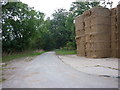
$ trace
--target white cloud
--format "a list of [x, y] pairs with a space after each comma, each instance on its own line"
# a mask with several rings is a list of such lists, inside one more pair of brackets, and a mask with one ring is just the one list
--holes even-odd
[[[22, 2], [27, 4], [31, 7], [33, 7], [37, 10], [42, 12], [46, 14], [47, 18], [49, 15], [49, 18], [54, 11], [55, 10], [59, 8], [63, 8], [69, 10], [70, 6], [71, 5], [73, 1], [77, 1], [75, 0], [19, 0], [22, 1]], [[113, 3], [113, 7], [115, 7], [118, 3], [119, 0], [111, 0], [115, 3]]]
[[71, 5], [73, 1], [76, 1], [74, 0], [21, 0], [22, 2], [27, 4], [31, 7], [34, 7], [35, 9], [40, 11], [44, 13], [48, 16], [50, 16], [54, 11], [55, 10], [59, 8], [63, 8], [69, 10], [70, 6]]

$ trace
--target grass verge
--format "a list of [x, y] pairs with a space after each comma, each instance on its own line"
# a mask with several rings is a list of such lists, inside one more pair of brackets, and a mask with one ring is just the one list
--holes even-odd
[[41, 52], [32, 52], [20, 54], [13, 54], [8, 56], [2, 57], [2, 62], [4, 62], [12, 60], [18, 58], [30, 56], [36, 56], [41, 54], [45, 52], [43, 51]]
[[55, 50], [56, 54], [59, 55], [71, 55], [76, 54], [76, 50]]

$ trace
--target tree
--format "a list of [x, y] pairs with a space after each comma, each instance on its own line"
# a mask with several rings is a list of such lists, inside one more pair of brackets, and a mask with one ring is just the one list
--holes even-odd
[[114, 1], [108, 0], [103, 0], [105, 1], [101, 1], [101, 6], [105, 7], [112, 8], [113, 2]]
[[67, 15], [66, 24], [66, 29], [70, 31], [70, 37], [68, 38], [70, 38], [66, 45], [67, 46], [69, 46], [73, 48], [76, 48], [75, 33], [75, 27], [74, 18], [79, 15], [83, 14], [83, 12], [93, 7], [98, 6], [99, 6], [100, 2], [73, 2], [71, 5], [68, 16]]
[[37, 33], [40, 28], [40, 27], [44, 21], [44, 14], [40, 12], [36, 12], [33, 8], [28, 7], [28, 5], [24, 4], [21, 2], [9, 2], [7, 3], [2, 5], [3, 11], [2, 18], [3, 34], [2, 32], [3, 47], [3, 51], [8, 52], [23, 51], [32, 47], [33, 47], [34, 44], [35, 46], [36, 39], [40, 35], [37, 35]]
[[70, 10], [73, 14], [75, 18], [77, 16], [83, 14], [83, 12], [93, 7], [98, 6], [99, 6], [100, 2], [73, 2], [70, 8]]
[[68, 12], [64, 9], [59, 9], [54, 12], [56, 13], [53, 13], [53, 19], [51, 21], [51, 27], [50, 31], [53, 39], [55, 43], [55, 48], [59, 48], [65, 46], [67, 41], [70, 39], [70, 32], [71, 31], [67, 30], [65, 23], [66, 25], [66, 21], [68, 14]]
[[[74, 17], [72, 13], [68, 13], [70, 14], [68, 15], [65, 23], [66, 26], [65, 27], [70, 33], [69, 41], [66, 43], [67, 48], [69, 46], [74, 49], [76, 48], [75, 34], [75, 30]], [[71, 43], [71, 44], [70, 45], [70, 43]]]
[[74, 18], [90, 8], [96, 6], [100, 5], [99, 4], [98, 2], [73, 2], [69, 12], [65, 9], [58, 9], [52, 14], [53, 18], [51, 20], [48, 16], [47, 20], [44, 20], [45, 15], [41, 12], [35, 11], [34, 8], [30, 8], [27, 4], [23, 4], [22, 2], [7, 2], [2, 5], [3, 10], [2, 19], [2, 23], [3, 29], [2, 27], [3, 33], [2, 37], [3, 43], [3, 52], [11, 53], [16, 52], [21, 52], [30, 49], [40, 49], [49, 50], [64, 47], [66, 46], [71, 48], [75, 48], [75, 29]]

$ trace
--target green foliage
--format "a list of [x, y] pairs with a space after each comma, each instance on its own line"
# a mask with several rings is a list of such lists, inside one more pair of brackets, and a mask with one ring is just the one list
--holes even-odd
[[54, 51], [57, 53], [55, 54], [62, 55], [71, 55], [76, 54], [76, 50], [60, 50], [62, 49]]
[[50, 30], [53, 41], [55, 42], [54, 45], [55, 48], [59, 48], [65, 46], [67, 41], [70, 39], [70, 32], [71, 34], [70, 29], [69, 31], [66, 27], [66, 23], [68, 12], [64, 9], [59, 9], [54, 12], [56, 13], [53, 13], [53, 19], [51, 21], [51, 29]]
[[75, 43], [71, 42], [68, 42], [66, 45], [67, 49], [70, 50], [75, 50]]
[[53, 16], [51, 20], [49, 17], [45, 20], [44, 17], [45, 17], [44, 13], [37, 11], [36, 11], [32, 8], [28, 7], [28, 5], [21, 2], [9, 2], [7, 3], [2, 5], [2, 28], [3, 32], [2, 33], [3, 51], [9, 54], [18, 52], [22, 52], [26, 50], [36, 49], [53, 50], [51, 49], [62, 48], [70, 50], [76, 48], [75, 37], [75, 29], [74, 18], [90, 8], [94, 7], [99, 5], [99, 2], [73, 2], [70, 8], [70, 11], [68, 11], [64, 9], [58, 9], [51, 15]]
[[[3, 13], [2, 18], [3, 18], [2, 22], [3, 30], [2, 34], [3, 46], [3, 52], [11, 53], [14, 52], [20, 52], [29, 49], [33, 48], [37, 49], [39, 48], [43, 48], [44, 44], [43, 43], [48, 41], [50, 41], [45, 39], [50, 39], [49, 38], [49, 33], [46, 27], [46, 24], [44, 20], [44, 14], [40, 12], [33, 10], [34, 9], [27, 6], [29, 5], [24, 4], [21, 2], [8, 2], [7, 4], [3, 5], [2, 6]], [[46, 40], [44, 41], [42, 41], [44, 39]]]
[[70, 11], [73, 13], [74, 17], [79, 15], [83, 14], [83, 12], [93, 7], [98, 6], [99, 6], [100, 2], [96, 2], [92, 1], [93, 2], [73, 2], [70, 8]]

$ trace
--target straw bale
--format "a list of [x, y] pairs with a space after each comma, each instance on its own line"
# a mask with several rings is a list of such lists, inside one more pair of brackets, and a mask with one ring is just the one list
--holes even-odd
[[85, 36], [85, 40], [86, 42], [90, 42], [91, 38], [91, 36], [89, 34]]
[[106, 33], [100, 34], [99, 33], [97, 34], [91, 35], [90, 39], [93, 41], [99, 41], [97, 42], [101, 41], [110, 42], [110, 33]]
[[85, 51], [83, 50], [77, 50], [77, 55], [80, 56], [85, 56]]
[[85, 27], [90, 27], [91, 26], [91, 22], [92, 21], [88, 20], [86, 21], [85, 22]]
[[99, 50], [110, 49], [110, 41], [109, 43], [107, 42], [98, 42], [96, 43], [92, 43], [91, 46], [91, 50], [95, 50], [98, 49]]
[[100, 16], [110, 16], [110, 10], [106, 8], [100, 7], [95, 7], [91, 9], [91, 15], [95, 17]]
[[80, 23], [75, 23], [76, 27], [76, 30], [83, 29], [84, 29], [84, 23], [82, 22], [78, 22]]
[[82, 15], [75, 18], [75, 24], [76, 30], [84, 29], [84, 16]]
[[77, 49], [81, 50], [85, 50], [85, 48], [84, 44], [82, 44], [84, 45], [80, 44]]
[[109, 56], [116, 57], [120, 57], [120, 38], [120, 5], [118, 5], [117, 8], [110, 9], [110, 10], [106, 8], [101, 7], [93, 8], [84, 12], [83, 15], [76, 17], [75, 21], [76, 31], [76, 37], [77, 51], [77, 55], [82, 56], [86, 56], [92, 58], [98, 58], [111, 57]]
[[95, 50], [95, 51], [92, 55], [93, 58], [103, 58], [110, 57], [111, 56], [111, 52], [110, 51], [112, 50], [108, 49], [103, 50], [105, 51], [101, 50]]
[[91, 51], [86, 49], [86, 57], [91, 57]]
[[83, 29], [80, 30], [80, 35], [78, 36], [84, 36], [85, 34], [85, 30]]
[[117, 8], [117, 26], [118, 38], [117, 37], [118, 41], [118, 52], [117, 50], [118, 54], [117, 52], [117, 57], [120, 58], [120, 5], [118, 5]]
[[117, 23], [117, 16], [111, 16], [111, 25], [115, 26]]
[[111, 43], [111, 46], [112, 50], [116, 50], [114, 49], [117, 48], [117, 41], [115, 41]]
[[86, 49], [86, 51], [91, 50], [91, 43], [87, 42], [89, 43], [86, 43], [85, 47]]
[[107, 33], [111, 33], [111, 26], [110, 25], [106, 25], [102, 24], [103, 25], [97, 25], [91, 26], [91, 32], [94, 32], [92, 33], [97, 32], [95, 33], [99, 32], [98, 33], [102, 32]]
[[112, 8], [111, 10], [110, 8], [111, 14], [111, 15], [115, 15], [116, 13], [116, 8]]
[[80, 36], [80, 30], [76, 30], [76, 36]]
[[88, 10], [83, 13], [83, 14], [85, 17], [85, 18], [90, 16], [91, 14], [91, 10]]
[[90, 34], [91, 32], [91, 27], [85, 27], [85, 34]]
[[99, 17], [91, 18], [91, 25], [100, 25], [98, 24], [106, 25], [110, 25], [111, 23], [111, 17], [109, 16], [105, 17], [97, 16]]
[[110, 54], [110, 49], [105, 49], [107, 50], [102, 51], [104, 50], [89, 50], [86, 52], [87, 56], [87, 57], [92, 58], [99, 58], [110, 57], [111, 53]]
[[83, 22], [84, 20], [84, 16], [83, 15], [79, 15], [81, 16], [77, 16], [75, 19], [75, 22]]
[[89, 16], [85, 16], [84, 20], [85, 24], [85, 27], [90, 27], [91, 25], [91, 17]]

